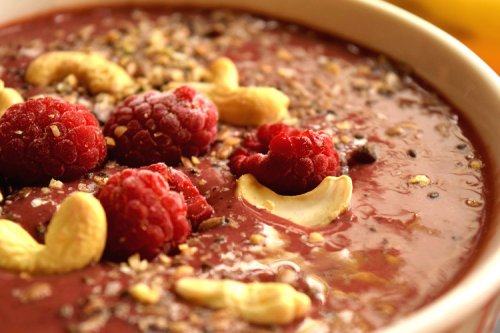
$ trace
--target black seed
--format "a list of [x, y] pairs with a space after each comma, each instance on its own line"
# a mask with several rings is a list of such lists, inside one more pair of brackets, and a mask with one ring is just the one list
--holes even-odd
[[218, 29], [213, 29], [209, 31], [207, 31], [204, 35], [204, 36], [211, 39], [216, 38], [222, 36], [223, 32]]
[[372, 143], [368, 143], [364, 145], [353, 150], [348, 158], [348, 165], [363, 164], [369, 164], [373, 163], [377, 160], [378, 156], [377, 149], [376, 145]]
[[201, 265], [202, 272], [203, 270], [204, 272], [211, 269], [212, 267], [212, 265], [205, 262], [204, 261]]
[[412, 158], [416, 158], [417, 156], [417, 154], [415, 150], [411, 149], [407, 150], [408, 157], [409, 155]]
[[365, 138], [365, 136], [363, 134], [359, 133], [355, 133], [354, 136], [355, 139], [360, 140]]
[[429, 192], [427, 196], [432, 199], [438, 198], [439, 197], [439, 193], [437, 192]]

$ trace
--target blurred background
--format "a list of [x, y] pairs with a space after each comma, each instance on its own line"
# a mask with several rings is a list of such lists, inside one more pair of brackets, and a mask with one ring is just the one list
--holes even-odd
[[431, 22], [446, 31], [460, 40], [475, 52], [500, 75], [500, 0], [387, 0]]

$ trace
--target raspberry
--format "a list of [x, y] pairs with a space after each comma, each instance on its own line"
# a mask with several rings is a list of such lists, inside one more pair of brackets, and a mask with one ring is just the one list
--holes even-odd
[[243, 145], [231, 155], [229, 165], [232, 173], [239, 177], [244, 174], [249, 173], [253, 175], [264, 185], [281, 194], [288, 195], [294, 195], [304, 193], [313, 189], [326, 177], [337, 175], [340, 167], [339, 156], [333, 145], [331, 138], [326, 133], [309, 130], [300, 131], [281, 124], [265, 125], [259, 128], [256, 134], [244, 140]]
[[182, 193], [185, 199], [187, 206], [187, 216], [194, 230], [196, 230], [200, 223], [214, 215], [214, 208], [208, 204], [206, 200], [199, 192], [196, 186], [193, 184], [188, 176], [182, 172], [173, 168], [169, 167], [162, 163], [158, 163], [142, 168], [144, 169], [160, 173], [167, 181], [172, 191], [173, 190]]
[[46, 97], [47, 98], [33, 99], [10, 107], [0, 119], [0, 173], [11, 181], [25, 185], [43, 184], [52, 178], [68, 180], [77, 178], [96, 167], [106, 158], [106, 145], [97, 120], [84, 106], [74, 105], [56, 98]]
[[143, 259], [152, 259], [162, 251], [167, 251], [181, 243], [185, 242], [191, 231], [191, 227], [186, 217], [186, 204], [181, 194], [170, 190], [168, 183], [160, 174], [148, 170], [136, 169], [125, 169], [109, 178], [108, 182], [97, 191], [96, 196], [100, 201], [106, 212], [108, 227], [108, 231], [105, 254], [108, 259], [119, 261], [127, 259], [132, 254], [139, 253]]
[[178, 164], [181, 156], [198, 156], [208, 151], [210, 144], [215, 140], [217, 130], [216, 126], [218, 114], [215, 105], [205, 97], [189, 87], [183, 86], [170, 93], [162, 93], [155, 91], [129, 97], [118, 106], [105, 125], [103, 131], [106, 136], [114, 139], [116, 145], [110, 147], [110, 154], [120, 163], [136, 167], [143, 166], [158, 162], [164, 162], [170, 165]]

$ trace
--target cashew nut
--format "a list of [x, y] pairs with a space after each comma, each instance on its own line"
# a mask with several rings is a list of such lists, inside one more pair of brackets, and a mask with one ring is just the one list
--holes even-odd
[[272, 87], [240, 87], [238, 81], [238, 72], [234, 63], [229, 58], [220, 58], [211, 65], [212, 82], [208, 83], [198, 82], [175, 82], [171, 83], [167, 86], [167, 90], [175, 89], [183, 85], [187, 85], [207, 95], [218, 107], [220, 119], [225, 122], [235, 125], [253, 125], [258, 126], [266, 123], [279, 122], [288, 116], [289, 97], [282, 92]]
[[71, 74], [75, 75], [80, 83], [84, 84], [88, 88], [91, 93], [96, 94], [101, 92], [108, 93], [120, 96], [125, 95], [134, 85], [134, 81], [123, 68], [116, 64], [95, 53], [88, 53], [73, 51], [52, 51], [44, 54], [35, 59], [30, 65], [26, 73], [26, 80], [33, 84], [41, 86], [46, 86], [54, 82], [60, 81]]
[[24, 102], [24, 100], [22, 96], [14, 89], [5, 87], [4, 83], [1, 79], [0, 82], [0, 117], [2, 116], [9, 107], [15, 104]]
[[238, 179], [237, 184], [237, 195], [258, 208], [266, 210], [273, 214], [289, 220], [299, 225], [309, 227], [323, 226], [329, 224], [348, 208], [352, 194], [352, 182], [349, 176], [345, 176], [335, 177], [331, 176], [327, 177], [314, 189], [304, 194], [293, 196], [286, 196], [278, 194], [261, 184], [250, 174], [245, 174]]
[[196, 304], [215, 309], [227, 308], [233, 311], [243, 319], [251, 323], [267, 325], [280, 324], [287, 324], [298, 318], [304, 317], [311, 310], [311, 299], [305, 294], [297, 291], [290, 285], [283, 283], [266, 283], [260, 282], [248, 283], [244, 283], [232, 280], [211, 280], [195, 278], [183, 278], [178, 280], [175, 286], [175, 291], [184, 298]]
[[18, 272], [25, 272], [37, 274], [51, 274], [62, 273], [82, 268], [93, 262], [98, 262], [103, 252], [106, 240], [106, 232], [107, 228], [105, 212], [100, 203], [92, 194], [80, 192], [73, 192], [62, 203], [49, 224], [44, 245], [38, 243], [18, 224], [8, 220], [0, 219], [0, 268]]

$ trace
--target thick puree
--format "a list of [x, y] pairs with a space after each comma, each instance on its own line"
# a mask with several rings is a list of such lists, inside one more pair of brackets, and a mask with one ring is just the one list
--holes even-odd
[[[484, 178], [480, 153], [471, 143], [455, 109], [413, 77], [406, 68], [345, 42], [330, 38], [295, 25], [235, 12], [174, 11], [164, 8], [140, 8], [117, 7], [80, 10], [50, 14], [0, 29], [0, 77], [6, 85], [18, 89], [25, 98], [38, 94], [54, 94], [88, 107], [104, 122], [117, 102], [113, 96], [102, 93], [94, 96], [67, 81], [45, 88], [36, 88], [24, 82], [24, 72], [33, 58], [49, 50], [97, 50], [125, 68], [145, 90], [160, 89], [170, 81], [197, 81], [205, 79], [204, 67], [219, 56], [227, 56], [234, 60], [240, 72], [241, 85], [267, 85], [279, 88], [291, 98], [290, 112], [298, 127], [324, 130], [331, 134], [343, 159], [343, 171], [352, 178], [354, 187], [350, 210], [327, 226], [308, 230], [254, 208], [234, 197], [235, 181], [227, 166], [227, 157], [250, 128], [236, 128], [220, 123], [218, 138], [210, 153], [193, 161], [186, 160], [179, 168], [187, 173], [213, 206], [217, 217], [190, 238], [188, 248], [169, 258], [163, 255], [148, 264], [135, 260], [121, 264], [103, 262], [83, 270], [56, 276], [32, 276], [0, 271], [0, 332], [285, 332], [303, 330], [312, 323], [319, 332], [363, 332], [387, 325], [433, 300], [457, 280], [472, 260], [486, 219]], [[279, 281], [289, 283], [312, 298], [313, 310], [307, 319], [284, 327], [257, 327], [246, 323], [224, 310], [214, 311], [191, 305], [177, 297], [171, 290], [174, 279], [192, 272], [195, 276], [253, 281]], [[2, 217], [18, 222], [42, 242], [46, 224], [67, 193], [77, 190], [92, 192], [111, 174], [123, 168], [111, 162], [83, 179], [64, 184], [53, 182], [45, 188], [16, 188], [4, 183]], [[127, 287], [139, 281], [163, 285], [163, 293], [157, 305], [142, 305], [126, 294]], [[425, 174], [431, 184], [412, 184], [410, 178]], [[325, 241], [317, 242], [308, 235], [313, 231], [321, 233]]]

